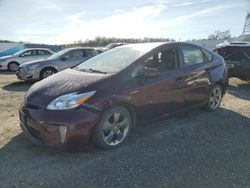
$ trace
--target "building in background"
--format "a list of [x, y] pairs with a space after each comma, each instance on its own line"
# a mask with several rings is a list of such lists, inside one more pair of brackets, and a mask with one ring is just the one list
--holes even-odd
[[9, 42], [1, 42], [0, 45], [0, 57], [5, 56], [11, 55], [25, 48], [25, 45], [21, 43]]

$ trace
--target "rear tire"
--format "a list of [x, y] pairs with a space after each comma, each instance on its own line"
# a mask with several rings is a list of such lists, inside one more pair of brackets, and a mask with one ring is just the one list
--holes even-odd
[[19, 66], [19, 63], [15, 62], [10, 62], [8, 65], [8, 70], [12, 72], [15, 72]]
[[47, 67], [49, 68], [45, 68], [41, 70], [40, 75], [40, 80], [41, 80], [50, 76], [58, 72], [57, 71], [57, 70], [51, 67]]
[[126, 141], [132, 129], [132, 124], [133, 122], [132, 117], [129, 111], [125, 108], [121, 106], [115, 106], [117, 107], [110, 108], [103, 113], [100, 120], [96, 126], [95, 126], [93, 131], [92, 134], [92, 139], [96, 146], [97, 146], [102, 149], [112, 149], [118, 147]]
[[222, 98], [223, 92], [221, 86], [220, 86], [216, 84], [216, 85], [213, 86], [210, 92], [208, 101], [206, 105], [206, 109], [211, 112], [217, 110], [220, 106], [220, 105]]

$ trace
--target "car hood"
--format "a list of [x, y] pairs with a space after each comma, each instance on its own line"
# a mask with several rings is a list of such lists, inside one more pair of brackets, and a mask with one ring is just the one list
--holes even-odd
[[25, 67], [30, 65], [41, 64], [48, 63], [52, 61], [53, 60], [49, 60], [44, 59], [40, 60], [35, 60], [26, 62], [20, 65], [20, 67]]
[[13, 55], [7, 55], [9, 56], [4, 56], [0, 57], [0, 61], [1, 60], [7, 59], [13, 57]]
[[55, 97], [65, 94], [78, 91], [84, 91], [93, 87], [95, 83], [100, 82], [107, 78], [111, 76], [110, 74], [106, 74], [92, 73], [82, 72], [71, 69], [67, 69], [47, 78], [41, 81], [36, 83], [31, 87], [29, 92], [33, 92], [48, 96]]

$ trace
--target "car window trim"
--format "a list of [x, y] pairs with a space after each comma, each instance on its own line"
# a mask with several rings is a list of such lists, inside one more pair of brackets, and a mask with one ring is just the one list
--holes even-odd
[[178, 46], [175, 44], [170, 44], [172, 45], [168, 45], [163, 47], [161, 46], [150, 51], [143, 59], [144, 59], [143, 62], [143, 67], [145, 67], [145, 62], [148, 58], [152, 56], [156, 53], [162, 51], [164, 51], [170, 48], [174, 48], [176, 50], [177, 56], [177, 67], [176, 65], [175, 69], [162, 72], [160, 73], [162, 74], [166, 72], [173, 71], [180, 69], [180, 62], [179, 53]]
[[[208, 50], [204, 48], [200, 48], [203, 55], [204, 62], [207, 63], [213, 62], [214, 58], [213, 53], [212, 53]], [[206, 62], [205, 60], [207, 57], [204, 51], [206, 51], [212, 55], [212, 59], [213, 60], [209, 61], [208, 58]], [[205, 57], [206, 57], [206, 58], [205, 59]]]

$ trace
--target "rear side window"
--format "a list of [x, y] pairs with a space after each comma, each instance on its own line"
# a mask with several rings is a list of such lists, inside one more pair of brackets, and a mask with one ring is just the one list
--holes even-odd
[[84, 54], [83, 50], [74, 50], [76, 51], [72, 51], [72, 57], [75, 58], [80, 58], [84, 56]]
[[37, 53], [39, 55], [51, 55], [51, 53], [49, 51], [45, 50], [38, 50]]
[[181, 46], [181, 51], [183, 56], [184, 66], [188, 66], [196, 64], [204, 63], [203, 53], [202, 53], [201, 49], [193, 46], [184, 45], [186, 46]]
[[203, 49], [202, 48], [203, 55], [204, 53], [204, 58], [206, 62], [210, 62], [213, 61], [213, 54], [207, 50]]
[[240, 51], [236, 51], [232, 53], [226, 57], [225, 58], [226, 61], [248, 61], [249, 59], [245, 53]]

